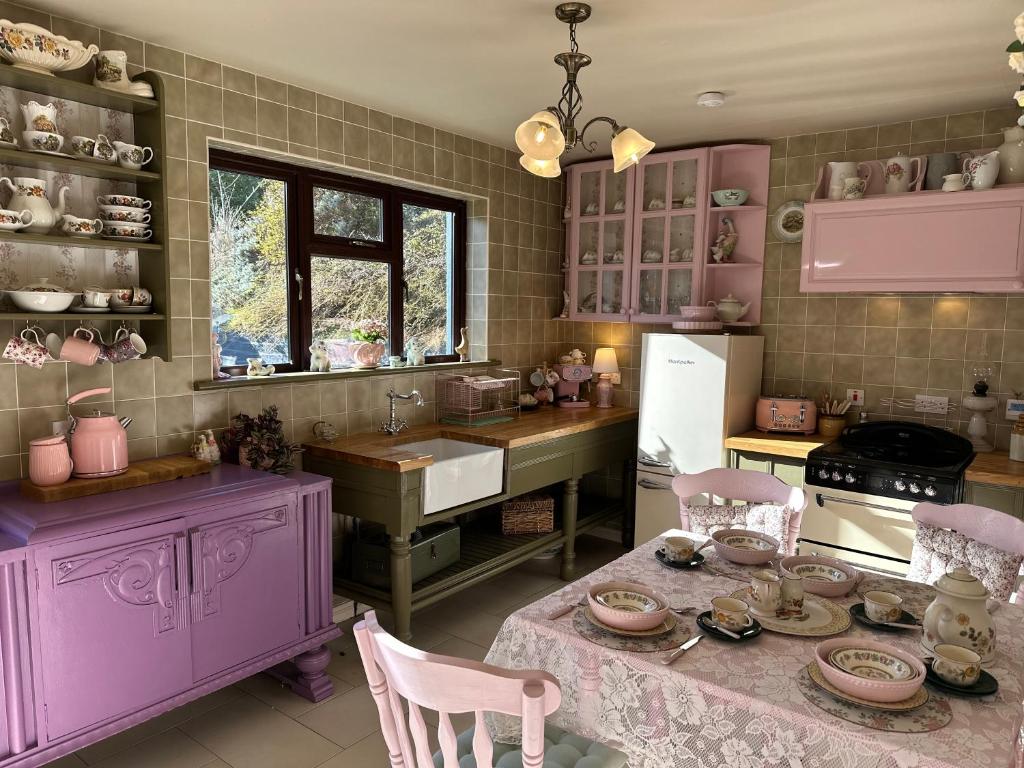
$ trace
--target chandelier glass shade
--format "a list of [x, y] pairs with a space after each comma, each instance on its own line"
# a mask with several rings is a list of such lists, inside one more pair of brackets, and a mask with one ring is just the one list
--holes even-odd
[[557, 157], [551, 160], [536, 160], [524, 154], [520, 158], [520, 163], [522, 167], [534, 175], [546, 178], [554, 178], [559, 176], [561, 172], [561, 168]]

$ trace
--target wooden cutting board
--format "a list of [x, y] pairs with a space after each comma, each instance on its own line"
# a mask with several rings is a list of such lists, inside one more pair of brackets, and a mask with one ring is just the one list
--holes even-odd
[[24, 478], [21, 482], [21, 494], [27, 498], [40, 502], [55, 502], [158, 483], [210, 472], [213, 465], [198, 460], [188, 455], [182, 454], [161, 457], [132, 463], [123, 474], [101, 478], [74, 478], [61, 485], [41, 487]]

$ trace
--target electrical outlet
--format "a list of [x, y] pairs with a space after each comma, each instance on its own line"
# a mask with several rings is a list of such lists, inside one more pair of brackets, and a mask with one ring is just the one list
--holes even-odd
[[864, 390], [860, 389], [846, 389], [846, 399], [850, 401], [851, 406], [857, 406], [862, 407], [864, 404]]
[[914, 408], [915, 412], [939, 414], [948, 414], [948, 397], [920, 395], [915, 395], [915, 404]]

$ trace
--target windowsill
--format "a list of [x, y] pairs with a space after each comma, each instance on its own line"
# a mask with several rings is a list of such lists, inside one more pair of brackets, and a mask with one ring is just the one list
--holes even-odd
[[201, 391], [281, 384], [306, 383], [344, 379], [429, 372], [500, 365], [500, 360], [483, 360], [464, 362], [433, 363], [420, 366], [408, 366], [397, 368], [386, 366], [374, 369], [337, 369], [326, 372], [292, 372], [259, 377], [236, 376], [226, 379], [197, 381], [193, 383], [194, 390]]

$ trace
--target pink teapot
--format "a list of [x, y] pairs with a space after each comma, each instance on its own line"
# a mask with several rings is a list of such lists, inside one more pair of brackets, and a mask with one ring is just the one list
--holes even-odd
[[76, 477], [105, 477], [123, 473], [128, 467], [126, 427], [132, 422], [131, 418], [118, 419], [115, 415], [97, 410], [76, 417], [71, 415], [69, 406], [83, 399], [95, 395], [111, 393], [111, 388], [104, 387], [83, 391], [72, 396], [66, 401], [69, 408], [69, 426], [68, 435], [71, 446], [71, 458], [74, 466], [73, 473]]

